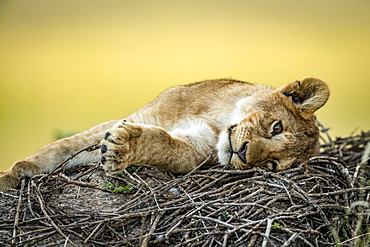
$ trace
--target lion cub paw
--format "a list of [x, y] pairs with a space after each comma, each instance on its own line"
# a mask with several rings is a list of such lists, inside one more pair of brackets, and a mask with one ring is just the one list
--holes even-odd
[[8, 191], [12, 189], [12, 188], [16, 188], [19, 183], [19, 179], [16, 178], [9, 173], [11, 172], [1, 172], [0, 175], [0, 191]]
[[142, 132], [141, 126], [123, 123], [115, 128], [108, 130], [105, 135], [101, 143], [100, 153], [101, 157], [101, 162], [103, 166], [104, 170], [110, 173], [118, 173], [123, 171], [130, 163], [134, 158], [134, 154], [133, 150], [135, 142], [134, 139], [138, 138]]

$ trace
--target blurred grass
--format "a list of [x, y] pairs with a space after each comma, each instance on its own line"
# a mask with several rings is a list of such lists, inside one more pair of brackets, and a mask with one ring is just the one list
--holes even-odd
[[104, 2], [93, 0], [88, 3], [72, 1], [45, 1], [37, 0], [30, 2], [16, 0], [0, 2], [0, 170], [8, 168], [12, 163], [33, 153], [52, 140], [55, 129], [81, 131], [101, 122], [124, 117], [150, 101], [167, 87], [212, 78], [228, 77], [278, 86], [304, 76], [319, 76], [329, 83], [332, 95], [327, 105], [317, 113], [320, 121], [331, 129], [332, 136], [346, 136], [355, 130], [369, 130], [369, 113], [370, 43], [370, 2], [362, 0], [350, 1], [271, 1], [219, 1], [114, 1]]

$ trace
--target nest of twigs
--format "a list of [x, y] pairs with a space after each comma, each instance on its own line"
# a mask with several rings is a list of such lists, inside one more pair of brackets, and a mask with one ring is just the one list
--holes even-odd
[[226, 169], [217, 165], [205, 170], [201, 165], [186, 175], [176, 175], [146, 167], [128, 170], [119, 176], [107, 176], [97, 164], [81, 165], [73, 170], [37, 176], [27, 181], [23, 181], [20, 190], [12, 193], [0, 193], [0, 246], [7, 246], [370, 246], [370, 164], [369, 160], [370, 144], [370, 131], [360, 135], [326, 142], [321, 148], [321, 155], [313, 158], [307, 163], [285, 171], [273, 172], [260, 168], [245, 170]]

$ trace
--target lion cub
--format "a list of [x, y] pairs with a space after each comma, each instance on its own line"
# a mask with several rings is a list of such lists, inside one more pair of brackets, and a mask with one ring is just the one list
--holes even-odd
[[30, 177], [36, 174], [50, 172], [59, 164], [81, 149], [99, 143], [101, 149], [93, 151], [81, 153], [69, 161], [68, 166], [71, 167], [81, 163], [95, 162], [100, 161], [104, 169], [110, 173], [119, 173], [130, 164], [145, 164], [176, 173], [187, 173], [203, 161], [210, 154], [223, 165], [231, 165], [237, 169], [246, 169], [258, 166], [266, 166], [275, 171], [286, 169], [296, 163], [306, 162], [314, 153], [318, 142], [319, 131], [314, 118], [314, 112], [325, 104], [330, 94], [328, 86], [318, 78], [308, 77], [290, 83], [278, 89], [268, 86], [228, 79], [212, 80], [170, 88], [159, 95], [156, 99], [123, 120], [115, 120], [103, 123], [83, 132], [47, 145], [39, 152], [21, 161], [16, 162], [11, 168], [0, 175], [0, 190], [17, 187], [21, 177]]

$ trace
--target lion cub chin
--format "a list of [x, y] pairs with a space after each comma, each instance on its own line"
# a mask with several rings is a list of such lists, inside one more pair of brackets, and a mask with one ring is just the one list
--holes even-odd
[[47, 145], [39, 152], [21, 161], [15, 163], [11, 168], [0, 175], [0, 191], [17, 187], [21, 177], [31, 177], [37, 174], [51, 172], [54, 168], [80, 150], [97, 143], [101, 149], [81, 153], [68, 161], [67, 168], [79, 164], [99, 161], [106, 172], [119, 173], [130, 164], [145, 164], [176, 173], [186, 173], [193, 169], [210, 155], [214, 158], [208, 162], [219, 162], [223, 165], [231, 165], [237, 169], [246, 169], [258, 166], [266, 166], [273, 170], [283, 170], [294, 164], [305, 162], [314, 154], [318, 141], [319, 132], [315, 122], [314, 113], [325, 104], [329, 96], [328, 86], [319, 78], [307, 77], [278, 88], [229, 79], [210, 80], [171, 88], [159, 95], [156, 99], [123, 120], [115, 120], [103, 123], [83, 132]]

